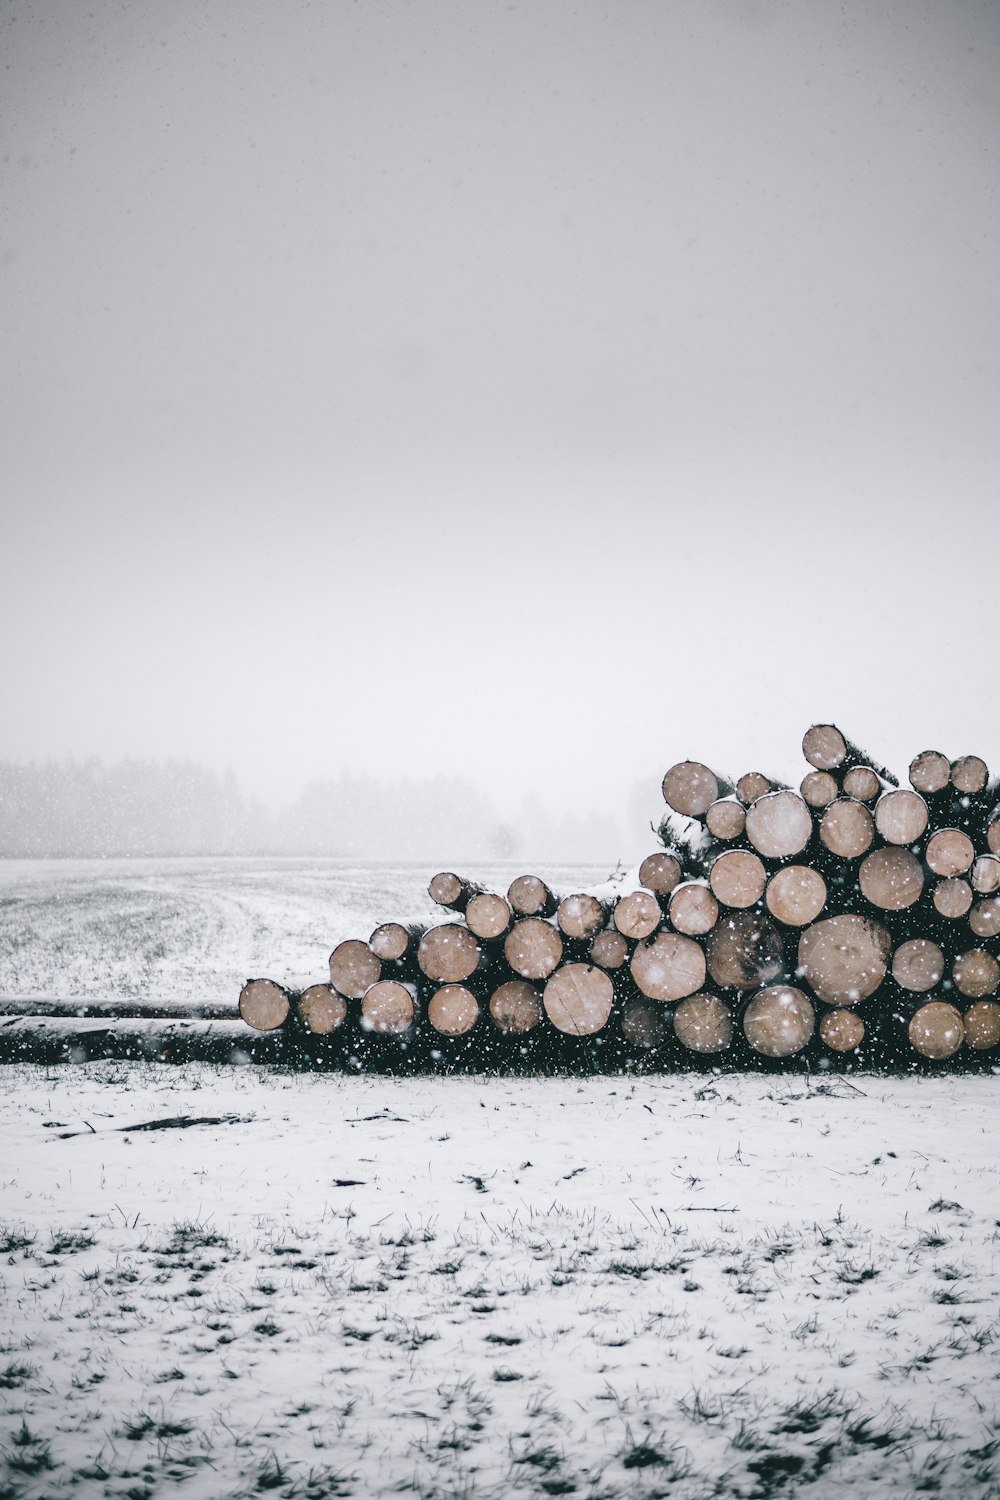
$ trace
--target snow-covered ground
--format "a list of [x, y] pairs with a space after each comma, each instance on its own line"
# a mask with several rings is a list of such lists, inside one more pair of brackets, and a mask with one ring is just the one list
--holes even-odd
[[[0, 1497], [297, 1496], [628, 1496], [915, 1495], [1000, 1495], [1000, 1258], [996, 1078], [700, 1074], [634, 1078], [385, 1078], [145, 1062], [0, 1068]], [[419, 917], [427, 872], [343, 873], [292, 862], [267, 872], [197, 865], [117, 872], [23, 866], [3, 884], [3, 993], [135, 995], [209, 998], [255, 969], [294, 979], [320, 975], [330, 944], [391, 916]]]

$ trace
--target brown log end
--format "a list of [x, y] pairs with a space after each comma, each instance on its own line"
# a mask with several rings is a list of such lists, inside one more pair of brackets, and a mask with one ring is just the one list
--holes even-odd
[[684, 1047], [696, 1053], [707, 1054], [724, 1051], [732, 1045], [734, 1026], [732, 1008], [719, 998], [711, 994], [703, 993], [684, 999], [676, 1008], [674, 1015], [675, 1035]]
[[976, 1002], [966, 1010], [963, 1017], [966, 1043], [976, 1051], [990, 1050], [1000, 1044], [1000, 1004], [985, 1000]]
[[298, 1016], [311, 1033], [321, 1035], [329, 1034], [339, 1029], [346, 1021], [348, 1009], [346, 999], [329, 984], [316, 983], [306, 988], [299, 997], [296, 1007]]
[[606, 929], [595, 935], [590, 945], [589, 955], [592, 962], [607, 970], [616, 970], [622, 967], [629, 955], [628, 943], [616, 929]]
[[427, 1018], [431, 1026], [440, 1034], [449, 1037], [456, 1037], [466, 1034], [475, 1026], [480, 1014], [478, 1002], [470, 990], [462, 984], [449, 984], [437, 989], [430, 999], [427, 1009]]
[[911, 1019], [908, 1028], [908, 1035], [911, 1044], [918, 1053], [931, 1060], [944, 1060], [954, 1055], [960, 1048], [964, 1039], [964, 1026], [962, 1014], [953, 1006], [945, 1002], [932, 1001], [920, 1008]]
[[910, 850], [892, 847], [874, 850], [862, 861], [858, 877], [861, 890], [868, 901], [879, 909], [891, 911], [909, 908], [919, 899], [924, 885], [922, 864]]
[[524, 979], [535, 980], [547, 978], [555, 969], [562, 959], [563, 949], [562, 937], [556, 927], [544, 919], [531, 917], [517, 921], [505, 938], [504, 951], [507, 962], [512, 970]]
[[658, 896], [668, 895], [682, 878], [682, 862], [674, 855], [663, 852], [656, 852], [646, 857], [639, 868], [639, 881], [642, 886]]
[[942, 980], [945, 969], [945, 959], [943, 951], [937, 943], [924, 939], [911, 939], [903, 942], [896, 949], [892, 958], [892, 976], [900, 987], [916, 993], [924, 993], [935, 988]]
[[814, 922], [823, 911], [827, 898], [827, 885], [821, 874], [809, 865], [787, 865], [774, 874], [768, 883], [765, 895], [766, 906], [773, 917], [785, 926], [802, 927]]
[[496, 940], [507, 932], [513, 920], [513, 914], [508, 902], [503, 896], [490, 892], [481, 892], [476, 894], [469, 900], [465, 913], [465, 922], [470, 931], [476, 936], [484, 940]]
[[810, 765], [821, 771], [832, 771], [839, 767], [847, 757], [847, 743], [845, 738], [836, 726], [827, 724], [817, 724], [810, 727], [803, 736], [802, 749], [803, 756]]
[[368, 941], [368, 945], [374, 954], [382, 961], [391, 962], [403, 957], [410, 945], [411, 936], [406, 927], [396, 922], [386, 922], [375, 929]]
[[539, 1024], [543, 1012], [541, 996], [535, 987], [523, 980], [505, 982], [492, 993], [489, 1004], [490, 1017], [501, 1031], [511, 1034], [527, 1033]]
[[696, 761], [683, 761], [672, 766], [665, 774], [662, 786], [662, 793], [665, 801], [674, 811], [686, 816], [700, 818], [704, 816], [708, 809], [720, 797], [720, 780], [710, 768]]
[[824, 1013], [819, 1024], [820, 1037], [824, 1044], [832, 1050], [841, 1053], [855, 1050], [861, 1043], [865, 1034], [865, 1026], [862, 1018], [850, 1009], [838, 1008]]
[[886, 975], [891, 946], [890, 934], [876, 922], [860, 915], [839, 915], [816, 922], [803, 932], [798, 944], [798, 971], [821, 1000], [830, 1005], [853, 1006], [874, 993], [881, 985]]
[[277, 1029], [286, 1021], [290, 1010], [290, 996], [287, 990], [271, 979], [261, 978], [247, 982], [241, 991], [239, 999], [239, 1013], [243, 1020], [254, 1029], [264, 1031]]
[[922, 836], [928, 826], [929, 816], [926, 800], [917, 792], [903, 787], [884, 792], [876, 804], [874, 812], [875, 823], [879, 833], [886, 843], [897, 846], [911, 845]]
[[412, 1028], [415, 1018], [415, 998], [411, 988], [395, 980], [382, 980], [372, 985], [366, 992], [362, 1000], [361, 1015], [361, 1025], [363, 1030], [377, 1034], [392, 1035], [405, 1033]]
[[957, 956], [952, 965], [952, 978], [956, 988], [964, 996], [971, 999], [982, 999], [995, 993], [1000, 983], [1000, 964], [994, 956], [985, 950], [976, 948], [969, 950]]
[[418, 964], [422, 973], [436, 983], [460, 983], [469, 978], [478, 966], [481, 951], [474, 934], [460, 924], [444, 924], [430, 929], [422, 936], [418, 949]]
[[640, 940], [648, 937], [659, 928], [662, 922], [662, 913], [656, 897], [645, 889], [624, 895], [617, 901], [613, 913], [613, 924], [627, 939]]
[[650, 999], [661, 1001], [679, 1000], [700, 990], [706, 977], [706, 962], [704, 950], [693, 939], [673, 933], [661, 932], [639, 943], [632, 955], [629, 968], [640, 991]]
[[671, 895], [668, 910], [670, 921], [675, 931], [688, 936], [703, 936], [715, 926], [719, 916], [719, 903], [710, 887], [703, 882], [691, 881], [679, 885]]
[[782, 976], [784, 965], [784, 947], [780, 932], [771, 919], [755, 911], [734, 911], [723, 914], [706, 940], [707, 968], [714, 982], [721, 987], [741, 990], [756, 989]]
[[711, 890], [718, 901], [729, 908], [742, 909], [754, 906], [763, 894], [767, 883], [767, 871], [759, 855], [751, 850], [733, 849], [720, 854], [712, 864], [709, 879]]
[[360, 999], [369, 987], [380, 979], [382, 965], [381, 961], [365, 941], [350, 939], [337, 945], [330, 956], [329, 962], [331, 983], [343, 996]]
[[813, 830], [813, 821], [809, 807], [798, 793], [786, 790], [766, 794], [751, 806], [746, 817], [746, 837], [755, 849], [766, 858], [782, 859], [791, 857], [801, 852], [809, 841]]
[[566, 896], [559, 904], [556, 913], [556, 921], [563, 934], [572, 940], [587, 940], [596, 935], [604, 926], [606, 918], [604, 909], [594, 896], [584, 893]]
[[807, 1045], [815, 1029], [815, 1012], [809, 999], [800, 989], [785, 985], [774, 985], [763, 990], [750, 1001], [743, 1015], [743, 1031], [752, 1048], [763, 1056], [778, 1058], [794, 1055]]
[[555, 909], [556, 903], [549, 888], [541, 878], [530, 874], [524, 874], [515, 878], [508, 889], [507, 898], [515, 914], [521, 916], [550, 915]]
[[560, 1031], [574, 1035], [591, 1035], [603, 1029], [609, 1019], [614, 999], [614, 986], [607, 973], [602, 968], [580, 963], [572, 963], [557, 969], [545, 986], [543, 997], [544, 1008], [552, 1024]]
[[911, 785], [916, 791], [924, 795], [931, 795], [943, 791], [950, 784], [951, 764], [948, 758], [938, 751], [928, 750], [919, 753], [911, 762], [908, 774]]

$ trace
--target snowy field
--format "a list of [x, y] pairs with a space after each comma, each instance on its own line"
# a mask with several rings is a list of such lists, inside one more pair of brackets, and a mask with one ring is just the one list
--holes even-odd
[[[727, 1074], [577, 1079], [384, 1078], [199, 1065], [97, 1062], [48, 1068], [13, 1064], [0, 1073], [0, 1498], [325, 1495], [668, 1497], [1000, 1495], [1000, 1208], [995, 1077], [752, 1076]], [[297, 982], [321, 976], [330, 945], [390, 917], [419, 918], [428, 872], [204, 861], [155, 866], [0, 866], [0, 994], [223, 999], [253, 971]]]

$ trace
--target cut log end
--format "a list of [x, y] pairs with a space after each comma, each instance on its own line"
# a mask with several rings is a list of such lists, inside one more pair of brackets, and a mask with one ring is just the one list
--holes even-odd
[[543, 1013], [541, 996], [535, 987], [523, 980], [507, 981], [494, 991], [489, 1001], [489, 1010], [492, 1021], [502, 1031], [509, 1034], [521, 1034], [529, 1032], [539, 1024]]
[[459, 984], [449, 984], [435, 991], [427, 1006], [427, 1019], [436, 1032], [444, 1036], [455, 1037], [467, 1034], [477, 1023], [480, 1013], [477, 999], [466, 986]]
[[637, 945], [631, 959], [630, 968], [636, 984], [643, 994], [656, 1001], [674, 1001], [684, 998], [702, 989], [706, 976], [706, 962], [704, 950], [693, 939], [673, 933], [661, 932]]
[[[925, 852], [926, 863], [935, 874], [946, 878], [964, 875], [972, 866], [975, 859], [975, 848], [972, 841], [966, 833], [956, 828], [943, 828], [934, 833], [928, 841]], [[1000, 872], [1000, 860], [996, 866]]]
[[944, 1060], [954, 1055], [960, 1048], [964, 1039], [964, 1026], [962, 1014], [953, 1006], [945, 1002], [933, 1001], [921, 1007], [910, 1020], [908, 1028], [909, 1040], [915, 1051], [930, 1060]]
[[943, 791], [950, 785], [951, 764], [948, 758], [938, 751], [928, 750], [919, 753], [911, 762], [908, 774], [911, 785], [916, 791], [924, 795], [933, 795]]
[[568, 896], [561, 901], [556, 911], [556, 921], [563, 934], [572, 940], [584, 941], [594, 937], [604, 926], [606, 918], [605, 911], [600, 902], [591, 894], [582, 893]]
[[361, 1009], [361, 1026], [364, 1031], [380, 1035], [397, 1035], [405, 1033], [413, 1027], [415, 1019], [415, 1002], [414, 993], [410, 987], [394, 980], [383, 980], [373, 984], [364, 994]]
[[685, 816], [703, 818], [711, 805], [729, 788], [707, 765], [693, 761], [684, 761], [674, 765], [665, 774], [662, 786], [663, 799], [672, 810]]
[[786, 790], [766, 794], [751, 806], [746, 815], [746, 836], [756, 851], [766, 858], [785, 859], [800, 853], [808, 843], [813, 831], [813, 821], [809, 807], [798, 793]]
[[989, 773], [987, 765], [981, 758], [973, 755], [966, 755], [952, 762], [950, 769], [951, 784], [960, 794], [974, 796], [985, 790], [989, 780]]
[[407, 928], [396, 922], [389, 922], [381, 925], [375, 929], [368, 941], [368, 946], [379, 959], [386, 962], [396, 961], [405, 955], [410, 945], [411, 935]]
[[698, 994], [681, 1001], [674, 1013], [674, 1028], [676, 1037], [686, 1049], [699, 1054], [710, 1054], [724, 1051], [732, 1045], [734, 1026], [732, 1008], [719, 998], [710, 994]]
[[964, 1018], [965, 1042], [976, 1051], [990, 1050], [1000, 1044], [1000, 1004], [990, 1001], [978, 1001], [965, 1011]]
[[842, 765], [847, 755], [847, 743], [845, 738], [836, 726], [827, 724], [815, 724], [807, 730], [802, 743], [802, 753], [807, 762], [818, 770], [831, 771]]
[[505, 898], [492, 892], [478, 892], [470, 898], [465, 913], [465, 921], [470, 931], [476, 936], [484, 940], [496, 940], [507, 932], [513, 919], [511, 908]]
[[879, 799], [875, 808], [875, 823], [879, 833], [886, 843], [897, 846], [911, 845], [922, 836], [928, 826], [929, 816], [926, 801], [918, 792], [900, 787], [884, 793]]
[[348, 998], [360, 999], [371, 985], [377, 982], [381, 976], [382, 962], [365, 941], [350, 939], [337, 945], [329, 957], [330, 982], [337, 991]]
[[592, 962], [607, 970], [619, 970], [626, 961], [629, 955], [628, 943], [618, 931], [613, 929], [605, 929], [594, 937], [590, 946], [589, 955]]
[[995, 957], [984, 949], [973, 949], [958, 955], [952, 966], [952, 979], [957, 990], [964, 996], [971, 999], [982, 999], [995, 993], [1000, 983], [1000, 964]]
[[945, 969], [945, 956], [940, 946], [931, 940], [911, 939], [901, 943], [894, 952], [892, 960], [892, 975], [898, 985], [911, 992], [922, 993], [934, 989], [942, 980]]
[[803, 927], [815, 921], [823, 911], [827, 900], [827, 885], [822, 875], [810, 866], [797, 864], [783, 867], [770, 878], [765, 895], [765, 903], [772, 916], [785, 926]]
[[798, 971], [819, 999], [832, 1006], [853, 1006], [875, 993], [885, 979], [892, 942], [887, 931], [877, 923], [863, 916], [847, 914], [825, 919], [817, 922], [803, 932], [798, 944]]
[[662, 920], [662, 913], [656, 897], [645, 889], [626, 894], [617, 901], [613, 914], [613, 924], [624, 937], [634, 940], [640, 940], [648, 937], [660, 927]]
[[525, 874], [515, 878], [508, 890], [507, 899], [516, 916], [550, 916], [555, 910], [557, 904], [549, 888], [541, 878], [530, 874]]
[[744, 831], [746, 818], [746, 810], [742, 802], [735, 799], [727, 798], [714, 802], [706, 812], [705, 823], [708, 830], [714, 837], [725, 843], [741, 837]]
[[646, 857], [639, 868], [639, 880], [641, 885], [656, 895], [663, 896], [668, 895], [682, 878], [682, 863], [675, 855], [663, 852], [657, 852]]
[[714, 928], [719, 916], [719, 903], [709, 886], [701, 882], [692, 881], [679, 885], [671, 895], [668, 911], [669, 919], [674, 930], [688, 936], [702, 936]]
[[922, 864], [910, 850], [896, 847], [874, 850], [862, 862], [858, 877], [861, 890], [867, 900], [880, 910], [895, 911], [907, 909], [919, 899], [924, 885]]
[[842, 1008], [838, 1008], [827, 1012], [822, 1017], [819, 1024], [820, 1038], [827, 1047], [836, 1052], [844, 1053], [856, 1050], [864, 1039], [865, 1027], [863, 1020], [854, 1011]]
[[820, 810], [826, 807], [836, 799], [839, 794], [840, 789], [836, 780], [829, 772], [816, 770], [806, 774], [800, 785], [800, 793], [804, 801], [813, 809]]
[[469, 978], [478, 966], [481, 951], [474, 934], [465, 927], [457, 924], [444, 924], [427, 930], [420, 942], [417, 957], [421, 972], [435, 983], [460, 983]]
[[546, 978], [556, 969], [563, 956], [563, 940], [557, 928], [543, 918], [523, 918], [515, 924], [505, 938], [504, 950], [507, 963], [516, 974], [527, 980], [537, 980]]
[[249, 981], [244, 985], [239, 998], [239, 1012], [243, 1020], [255, 1030], [265, 1031], [274, 1030], [282, 1026], [290, 1014], [290, 994], [284, 987], [269, 979], [262, 978]]
[[319, 1035], [331, 1034], [340, 1028], [346, 1020], [348, 1011], [346, 999], [330, 985], [317, 983], [304, 990], [297, 1001], [296, 1010], [300, 1019], [311, 1033]]
[[871, 813], [863, 802], [847, 797], [836, 798], [825, 810], [819, 824], [819, 837], [824, 846], [840, 858], [850, 860], [859, 858], [871, 849], [875, 836], [875, 823]]
[[608, 974], [601, 968], [580, 963], [572, 963], [559, 968], [548, 981], [543, 994], [543, 1002], [546, 1013], [554, 1026], [563, 1033], [580, 1036], [593, 1034], [605, 1028], [610, 1016], [614, 998], [614, 986]]
[[773, 1058], [787, 1057], [800, 1052], [807, 1045], [815, 1029], [815, 1012], [809, 999], [800, 989], [785, 985], [776, 985], [764, 989], [750, 1001], [743, 1016], [743, 1029], [750, 1046], [761, 1055]]

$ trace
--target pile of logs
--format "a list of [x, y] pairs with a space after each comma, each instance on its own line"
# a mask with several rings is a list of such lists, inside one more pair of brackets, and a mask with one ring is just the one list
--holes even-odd
[[894, 1067], [982, 1057], [1000, 1045], [1000, 790], [980, 758], [923, 751], [910, 762], [907, 787], [844, 737], [834, 725], [809, 728], [801, 745], [809, 769], [796, 790], [753, 771], [731, 782], [697, 761], [680, 761], [664, 775], [660, 845], [633, 873], [590, 891], [558, 895], [534, 874], [519, 875], [502, 895], [445, 871], [432, 877], [428, 894], [449, 916], [439, 924], [416, 928], [389, 920], [363, 939], [341, 941], [329, 957], [329, 979], [297, 993], [267, 978], [246, 983], [239, 1011], [251, 1027], [340, 1042], [355, 1067], [391, 1041], [437, 1061], [464, 1046], [483, 1065], [528, 1057], [536, 1067], [597, 1058], [601, 1046], [610, 1066], [634, 1057], [662, 1067], [694, 1062], [780, 1064], [793, 1057], [820, 1067], [837, 1061]]

